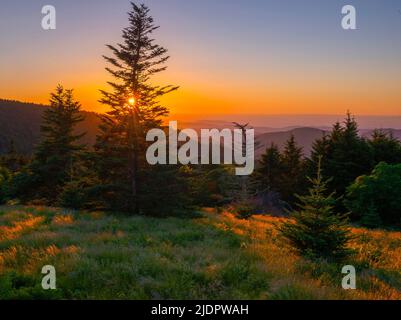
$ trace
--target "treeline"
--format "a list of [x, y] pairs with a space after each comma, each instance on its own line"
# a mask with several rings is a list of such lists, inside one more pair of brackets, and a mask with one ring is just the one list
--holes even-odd
[[185, 183], [181, 183], [181, 168], [177, 166], [151, 166], [146, 162], [145, 155], [147, 144], [145, 137], [148, 130], [152, 128], [161, 128], [162, 117], [168, 114], [168, 109], [159, 103], [160, 97], [178, 88], [174, 86], [156, 86], [150, 81], [153, 76], [165, 70], [169, 57], [166, 49], [156, 44], [151, 37], [156, 28], [147, 6], [132, 4], [132, 9], [129, 13], [129, 26], [122, 31], [123, 41], [115, 46], [107, 45], [113, 55], [104, 57], [109, 65], [106, 69], [116, 81], [109, 83], [111, 91], [102, 91], [101, 102], [112, 110], [101, 117], [101, 122], [95, 145], [90, 149], [81, 143], [84, 134], [77, 134], [75, 129], [83, 120], [79, 102], [74, 99], [72, 91], [64, 89], [60, 84], [51, 96], [50, 107], [44, 111], [41, 128], [41, 141], [36, 147], [31, 161], [14, 172], [4, 163], [2, 167], [1, 197], [3, 202], [15, 199], [24, 203], [38, 203], [76, 208], [84, 208], [131, 212], [137, 214], [147, 214], [164, 215], [186, 205], [186, 200], [179, 197], [186, 194]]
[[104, 57], [108, 65], [106, 69], [115, 80], [108, 83], [112, 89], [102, 92], [101, 103], [109, 107], [110, 111], [102, 116], [96, 143], [92, 146], [82, 145], [85, 136], [75, 129], [84, 121], [79, 102], [74, 99], [72, 91], [64, 89], [60, 84], [51, 95], [50, 106], [44, 111], [40, 130], [41, 140], [35, 149], [31, 159], [20, 159], [17, 169], [9, 165], [19, 156], [12, 147], [1, 161], [0, 202], [40, 204], [80, 209], [102, 210], [161, 216], [190, 212], [187, 207], [209, 205], [221, 206], [229, 203], [235, 196], [228, 190], [235, 190], [234, 186], [237, 182], [230, 167], [203, 166], [199, 167], [172, 165], [150, 166], [144, 157], [149, 144], [145, 138], [148, 131], [155, 128], [163, 129], [162, 120], [168, 113], [168, 109], [159, 102], [162, 96], [178, 89], [175, 85], [158, 86], [151, 81], [154, 76], [166, 70], [166, 63], [169, 57], [166, 49], [156, 43], [152, 36], [157, 28], [146, 6], [132, 3], [132, 10], [128, 13], [129, 26], [122, 31], [122, 43], [107, 46], [112, 54]]
[[349, 112], [343, 123], [335, 123], [330, 133], [315, 141], [310, 159], [303, 157], [301, 148], [296, 145], [293, 137], [289, 139], [283, 152], [279, 152], [277, 146], [273, 145], [267, 149], [253, 178], [256, 183], [256, 195], [275, 193], [289, 205], [290, 219], [278, 226], [279, 233], [297, 253], [309, 259], [338, 262], [347, 260], [354, 252], [349, 245], [354, 236], [351, 232], [349, 224], [350, 220], [368, 227], [401, 227], [401, 142], [383, 130], [375, 130], [369, 139], [362, 138], [358, 133], [358, 125]]
[[132, 9], [129, 13], [129, 26], [123, 30], [123, 41], [115, 46], [107, 45], [113, 55], [104, 57], [108, 65], [106, 69], [116, 81], [109, 81], [111, 90], [102, 92], [101, 102], [112, 110], [102, 116], [96, 141], [92, 147], [82, 144], [84, 134], [78, 134], [76, 128], [84, 121], [79, 102], [74, 99], [73, 92], [60, 86], [51, 94], [50, 105], [43, 113], [41, 140], [30, 159], [18, 154], [11, 144], [8, 152], [0, 160], [0, 202], [34, 203], [78, 209], [103, 210], [162, 216], [189, 212], [188, 208], [201, 206], [228, 207], [244, 219], [255, 213], [271, 213], [302, 212], [305, 201], [313, 200], [318, 189], [319, 195], [330, 208], [316, 210], [333, 211], [339, 214], [348, 214], [352, 221], [371, 227], [401, 225], [401, 143], [388, 132], [376, 130], [368, 140], [358, 135], [358, 126], [354, 118], [349, 113], [344, 122], [334, 124], [331, 132], [315, 142], [310, 157], [306, 158], [294, 137], [289, 138], [282, 152], [275, 144], [265, 150], [252, 176], [244, 178], [235, 176], [232, 166], [204, 165], [200, 166], [164, 165], [152, 166], [147, 163], [145, 155], [148, 144], [145, 138], [149, 129], [163, 128], [162, 120], [169, 110], [159, 102], [161, 97], [179, 88], [175, 86], [157, 86], [151, 80], [155, 74], [165, 71], [169, 57], [166, 49], [156, 44], [151, 36], [157, 28], [145, 5], [132, 4]]
[[288, 140], [283, 152], [280, 152], [277, 146], [273, 144], [264, 153], [253, 178], [257, 184], [256, 193], [265, 196], [270, 193], [276, 194], [282, 200], [292, 209], [297, 209], [298, 195], [303, 196], [307, 194], [310, 183], [308, 177], [316, 178], [316, 169], [320, 162], [320, 173], [327, 181], [327, 194], [334, 194], [337, 199], [335, 203], [335, 208], [338, 212], [349, 213], [352, 221], [359, 222], [368, 227], [389, 226], [399, 226], [401, 222], [401, 177], [400, 173], [401, 163], [401, 142], [392, 136], [390, 132], [378, 129], [374, 131], [371, 137], [365, 139], [359, 135], [358, 125], [353, 116], [349, 112], [343, 123], [335, 123], [330, 133], [315, 141], [310, 158], [303, 157], [302, 149], [298, 147], [293, 137]]

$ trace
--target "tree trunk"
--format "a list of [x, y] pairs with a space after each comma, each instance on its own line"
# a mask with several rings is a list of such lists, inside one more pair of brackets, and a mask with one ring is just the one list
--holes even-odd
[[133, 210], [134, 214], [139, 214], [140, 210], [139, 202], [138, 197], [138, 156], [138, 141], [137, 128], [138, 124], [136, 110], [131, 110], [131, 119], [130, 138], [132, 146], [133, 154], [132, 156], [131, 171], [132, 176], [131, 177], [132, 181], [131, 182], [132, 193], [133, 203]]

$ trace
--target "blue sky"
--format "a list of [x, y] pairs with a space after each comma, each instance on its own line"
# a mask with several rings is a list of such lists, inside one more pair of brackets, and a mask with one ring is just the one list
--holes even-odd
[[[324, 113], [339, 113], [349, 107], [361, 113], [401, 114], [401, 26], [401, 0], [351, 0], [347, 1], [327, 0], [146, 0], [156, 21], [161, 27], [157, 34], [158, 41], [167, 47], [172, 55], [168, 73], [160, 79], [180, 84], [183, 92], [175, 94], [168, 102], [181, 113], [202, 112], [199, 107], [217, 108], [222, 112], [242, 112], [238, 100], [248, 101], [249, 110], [255, 113], [276, 113], [281, 110], [286, 113], [315, 113], [320, 109]], [[121, 29], [127, 25], [126, 12], [131, 8], [128, 0], [2, 0], [0, 14], [0, 71], [0, 96], [43, 102], [58, 81], [75, 88], [87, 108], [99, 109], [97, 88], [103, 87], [107, 77], [101, 55], [106, 54], [105, 43], [114, 44], [120, 40]], [[57, 12], [57, 30], [44, 32], [41, 28], [41, 7], [47, 4], [55, 5]], [[341, 28], [341, 7], [346, 4], [353, 4], [357, 10], [357, 31], [346, 31]], [[194, 107], [186, 107], [189, 99], [196, 102]], [[22, 81], [27, 85], [23, 90], [19, 85]]]

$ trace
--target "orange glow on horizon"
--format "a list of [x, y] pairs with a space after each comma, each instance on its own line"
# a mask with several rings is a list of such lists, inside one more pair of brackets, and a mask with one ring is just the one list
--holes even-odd
[[[270, 80], [266, 80], [267, 85], [260, 81], [253, 85], [245, 86], [239, 81], [235, 82], [230, 78], [213, 79], [213, 81], [207, 81], [208, 75], [195, 73], [191, 74], [174, 73], [168, 70], [162, 77], [155, 79], [155, 83], [160, 84], [172, 83], [180, 85], [180, 89], [163, 97], [160, 102], [169, 108], [171, 115], [191, 115], [195, 116], [231, 114], [264, 115], [343, 114], [349, 109], [353, 113], [359, 115], [401, 115], [401, 91], [398, 83], [394, 82], [386, 86], [375, 87], [375, 81], [368, 77], [364, 85], [359, 87], [347, 82], [342, 83], [328, 77], [320, 83], [314, 79], [307, 79], [303, 82], [294, 81], [291, 77], [282, 75], [282, 79], [277, 79], [269, 84]], [[99, 103], [101, 96], [99, 89], [110, 90], [106, 82], [111, 79], [103, 72], [89, 72], [84, 74], [70, 75], [60, 82], [65, 88], [74, 88], [74, 96], [82, 105], [82, 109], [100, 113], [108, 112], [109, 108]], [[17, 100], [27, 102], [48, 104], [50, 93], [54, 90], [58, 82], [54, 77], [48, 77], [22, 89], [16, 83], [17, 78], [0, 84], [0, 98]], [[131, 105], [135, 103], [135, 98], [131, 97], [126, 101]]]

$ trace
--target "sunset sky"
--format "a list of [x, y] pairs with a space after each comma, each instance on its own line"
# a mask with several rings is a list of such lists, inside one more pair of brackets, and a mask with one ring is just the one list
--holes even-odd
[[[174, 114], [344, 114], [347, 109], [359, 115], [401, 115], [401, 0], [353, 0], [345, 1], [329, 0], [146, 0], [160, 29], [155, 35], [159, 43], [168, 48], [171, 56], [168, 71], [156, 79], [157, 83], [181, 85], [181, 89], [163, 100]], [[121, 29], [128, 25], [126, 12], [130, 9], [129, 0], [2, 0], [0, 6], [0, 98], [46, 103], [50, 92], [60, 83], [69, 88], [73, 88], [84, 109], [101, 112], [107, 109], [96, 101], [100, 98], [98, 89], [107, 88], [106, 81], [111, 79], [104, 69], [106, 65], [101, 54], [110, 54], [104, 44], [115, 44], [121, 40]], [[353, 4], [357, 10], [357, 30], [347, 32], [341, 28], [341, 7], [346, 4]], [[55, 5], [57, 12], [57, 30], [45, 31], [41, 28], [41, 7], [46, 4]]]

